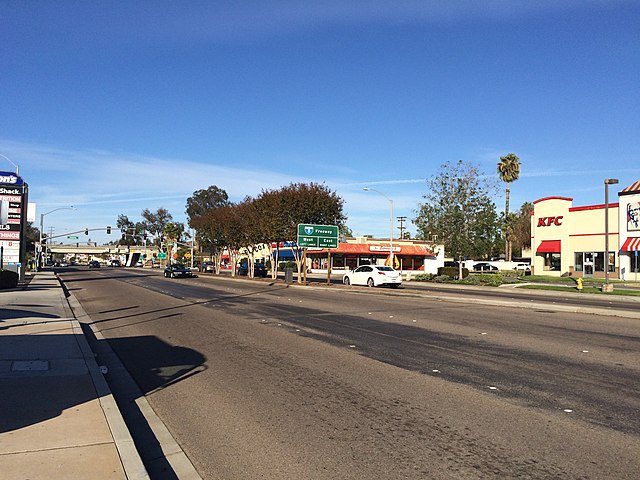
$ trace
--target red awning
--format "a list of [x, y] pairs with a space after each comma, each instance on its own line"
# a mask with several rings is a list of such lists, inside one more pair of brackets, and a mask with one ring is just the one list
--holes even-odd
[[535, 252], [540, 253], [560, 253], [561, 249], [561, 240], [543, 240]]
[[629, 237], [622, 246], [621, 251], [639, 251], [640, 249], [640, 238], [636, 237]]

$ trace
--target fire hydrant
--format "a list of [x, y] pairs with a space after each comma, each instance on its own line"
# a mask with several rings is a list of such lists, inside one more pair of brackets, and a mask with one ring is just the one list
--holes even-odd
[[577, 289], [578, 291], [582, 291], [583, 289], [583, 279], [581, 278], [577, 278]]

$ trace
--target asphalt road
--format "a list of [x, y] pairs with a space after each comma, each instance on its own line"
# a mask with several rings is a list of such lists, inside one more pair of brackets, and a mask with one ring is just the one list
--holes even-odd
[[569, 314], [512, 305], [480, 305], [461, 296], [459, 303], [383, 289], [292, 287], [271, 283], [212, 278], [166, 279], [149, 270], [103, 269], [88, 271], [68, 270], [60, 275], [113, 348], [204, 479], [241, 479], [556, 478], [637, 478], [640, 467], [640, 320], [606, 316]]

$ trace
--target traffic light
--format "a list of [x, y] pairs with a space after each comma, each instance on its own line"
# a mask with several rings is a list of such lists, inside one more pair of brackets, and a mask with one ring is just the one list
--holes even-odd
[[111, 226], [107, 226], [106, 231], [107, 234], [111, 234]]
[[86, 236], [87, 234], [88, 236], [89, 232], [88, 228], [86, 228], [84, 233], [85, 233]]
[[45, 244], [47, 241], [47, 234], [42, 234], [42, 244]]

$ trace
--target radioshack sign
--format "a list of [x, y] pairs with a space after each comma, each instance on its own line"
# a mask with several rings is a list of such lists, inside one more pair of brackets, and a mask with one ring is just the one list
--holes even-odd
[[22, 239], [26, 222], [26, 214], [27, 196], [26, 186], [22, 178], [10, 172], [6, 172], [0, 171], [0, 244], [3, 248], [3, 262], [8, 263], [21, 263], [21, 255]]
[[551, 216], [549, 217], [540, 217], [538, 220], [537, 227], [562, 226], [563, 216]]
[[17, 185], [23, 185], [23, 181], [21, 177], [15, 175], [15, 174], [8, 172], [0, 172], [0, 184]]

